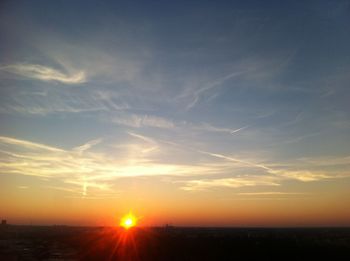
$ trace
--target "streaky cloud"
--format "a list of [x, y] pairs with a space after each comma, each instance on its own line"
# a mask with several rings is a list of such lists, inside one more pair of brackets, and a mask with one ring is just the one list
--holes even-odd
[[175, 127], [174, 123], [172, 121], [165, 118], [151, 115], [142, 115], [126, 113], [119, 113], [119, 115], [113, 117], [111, 121], [117, 124], [135, 128], [148, 127], [152, 127], [164, 129], [170, 129]]
[[87, 81], [86, 76], [84, 71], [81, 71], [69, 74], [62, 72], [53, 68], [41, 65], [35, 64], [17, 63], [19, 64], [13, 64], [0, 67], [0, 71], [1, 70], [21, 76], [30, 78], [43, 81], [54, 81], [66, 84], [78, 84], [83, 83]]
[[[140, 155], [139, 147], [127, 147], [135, 150], [128, 153], [124, 153], [125, 157], [115, 157], [100, 153], [95, 152], [92, 150], [87, 153], [83, 153], [103, 141], [99, 139], [90, 141], [81, 146], [69, 150], [65, 150], [41, 144], [23, 140], [6, 137], [0, 137], [0, 154], [1, 158], [0, 167], [0, 171], [8, 176], [13, 174], [52, 179], [58, 180], [64, 183], [81, 188], [82, 196], [88, 195], [88, 188], [92, 188], [103, 191], [109, 190], [114, 181], [120, 178], [162, 176], [184, 177], [198, 175], [211, 175], [221, 170], [217, 166], [176, 163], [150, 160], [142, 156], [148, 153]], [[144, 137], [136, 134], [129, 134], [132, 136], [145, 142]]]
[[185, 186], [180, 188], [187, 191], [194, 191], [203, 190], [220, 187], [235, 188], [257, 186], [280, 186], [279, 180], [275, 177], [271, 176], [246, 176], [244, 177], [227, 178], [215, 179], [201, 179], [191, 180], [186, 182]]
[[233, 130], [230, 132], [232, 135], [245, 129], [249, 127], [248, 125], [234, 130]]
[[208, 83], [203, 87], [196, 89], [192, 92], [193, 98], [191, 102], [187, 105], [186, 109], [188, 110], [195, 106], [200, 99], [202, 93], [206, 93], [205, 92], [217, 87], [221, 85], [225, 82], [233, 78], [241, 75], [249, 71], [250, 70], [244, 70], [242, 71], [236, 71], [222, 77], [218, 78], [215, 80], [209, 83]]
[[262, 196], [270, 195], [268, 196], [291, 195], [305, 195], [309, 193], [294, 192], [290, 192], [272, 191], [265, 191], [263, 192], [245, 192], [237, 193], [237, 195], [253, 196], [257, 196], [264, 195]]
[[268, 164], [263, 164], [251, 162], [235, 158], [221, 154], [208, 152], [204, 151], [198, 151], [198, 152], [214, 157], [219, 158], [236, 163], [237, 164], [242, 164], [251, 167], [261, 169], [270, 174], [278, 176], [283, 179], [293, 179], [305, 182], [321, 180], [321, 179], [338, 178], [344, 177], [344, 175], [331, 175], [323, 171], [312, 171], [299, 166], [295, 164], [294, 168], [300, 168], [298, 169], [279, 169], [268, 166]]
[[1, 136], [0, 137], [0, 143], [11, 144], [11, 145], [20, 146], [30, 149], [38, 149], [45, 150], [53, 152], [63, 152], [64, 150], [55, 147], [44, 145], [45, 144], [36, 143], [24, 140], [9, 137]]
[[81, 153], [88, 150], [92, 147], [102, 142], [104, 140], [101, 138], [97, 139], [95, 139], [88, 142], [80, 146], [73, 148], [73, 150], [78, 152]]
[[196, 125], [192, 124], [190, 125], [193, 129], [198, 130], [212, 132], [220, 132], [225, 133], [232, 134], [232, 135], [245, 129], [249, 127], [249, 125], [239, 128], [235, 129], [212, 126], [214, 125], [207, 123], [201, 123], [203, 124], [198, 124]]
[[127, 132], [127, 134], [131, 136], [139, 139], [149, 143], [155, 143], [155, 141], [149, 137], [147, 137], [143, 135], [138, 134], [131, 132]]

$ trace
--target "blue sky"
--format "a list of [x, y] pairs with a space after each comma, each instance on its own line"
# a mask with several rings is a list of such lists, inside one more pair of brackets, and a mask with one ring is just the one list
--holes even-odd
[[329, 192], [336, 191], [340, 183], [349, 181], [350, 149], [350, 73], [350, 6], [348, 1], [224, 1], [218, 3], [207, 1], [122, 2], [118, 1], [8, 1], [1, 4], [0, 80], [0, 127], [1, 187], [5, 189], [43, 187], [67, 192], [64, 196], [90, 198], [121, 197], [127, 188], [121, 180], [131, 178], [142, 183], [145, 178], [151, 180], [153, 185], [168, 187], [174, 197], [191, 193], [213, 193], [235, 198], [263, 195], [274, 196]]

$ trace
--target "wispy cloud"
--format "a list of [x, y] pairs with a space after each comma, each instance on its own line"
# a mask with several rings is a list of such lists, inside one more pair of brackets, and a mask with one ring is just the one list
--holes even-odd
[[266, 164], [252, 162], [245, 160], [228, 156], [222, 154], [206, 152], [207, 151], [199, 151], [199, 152], [215, 157], [230, 161], [236, 164], [246, 165], [247, 167], [256, 168], [260, 169], [267, 173], [278, 176], [285, 179], [293, 179], [305, 182], [333, 178], [343, 177], [344, 175], [333, 173], [331, 174], [321, 170], [314, 170], [310, 169], [310, 166], [305, 166], [298, 164], [299, 163], [294, 161], [293, 168], [280, 168], [276, 167], [275, 168], [276, 164], [270, 164], [264, 163]]
[[195, 179], [191, 180], [183, 181], [186, 185], [181, 188], [185, 190], [192, 190], [192, 191], [212, 188], [217, 187], [229, 187], [234, 188], [246, 186], [277, 185], [279, 185], [288, 180], [295, 180], [303, 182], [309, 182], [327, 179], [348, 177], [336, 171], [328, 172], [317, 170], [310, 170], [305, 166], [298, 165], [295, 161], [293, 168], [295, 169], [276, 167], [272, 163], [271, 165], [251, 162], [243, 159], [230, 157], [222, 154], [206, 152], [207, 151], [198, 151], [198, 152], [220, 159], [231, 162], [239, 169], [249, 169], [253, 171], [260, 170], [261, 175], [257, 176], [253, 174], [246, 176], [241, 176], [230, 178]]
[[289, 195], [304, 195], [308, 193], [293, 192], [289, 192], [271, 191], [264, 192], [245, 192], [237, 193], [237, 195], [252, 196], [272, 196]]
[[[218, 87], [224, 83], [225, 82], [231, 79], [241, 75], [247, 72], [248, 72], [248, 70], [245, 70], [241, 71], [236, 71], [219, 78], [216, 79], [206, 84], [202, 87], [195, 89], [190, 88], [190, 95], [192, 96], [192, 101], [187, 105], [186, 109], [188, 110], [195, 106], [200, 99], [202, 94], [214, 88]], [[189, 94], [183, 94], [182, 95], [182, 96], [187, 95]], [[189, 90], [186, 90], [187, 93], [189, 92]]]
[[78, 84], [86, 82], [86, 76], [84, 71], [80, 71], [75, 73], [67, 74], [53, 68], [41, 65], [35, 64], [30, 64], [20, 63], [18, 64], [13, 64], [0, 67], [0, 71], [1, 70], [21, 76], [39, 80], [44, 81], [53, 81], [60, 82], [66, 84]]
[[172, 121], [165, 118], [160, 117], [151, 115], [141, 115], [133, 114], [119, 113], [119, 115], [118, 116], [114, 116], [111, 121], [114, 123], [127, 126], [136, 128], [145, 127], [152, 127], [166, 129], [170, 129], [176, 126], [174, 124]]
[[201, 124], [195, 125], [191, 125], [193, 126], [192, 128], [196, 130], [199, 130], [213, 132], [218, 132], [232, 134], [232, 135], [245, 129], [249, 127], [248, 125], [246, 126], [235, 129], [212, 126], [214, 125], [207, 123], [203, 123]]
[[22, 186], [24, 185], [21, 186], [17, 186], [17, 188], [22, 189], [28, 189], [30, 187], [26, 186]]
[[138, 134], [131, 132], [127, 132], [130, 136], [135, 137], [144, 141], [150, 143], [154, 144], [155, 143], [154, 139], [153, 139], [149, 137], [147, 137], [143, 135]]
[[[66, 150], [33, 142], [7, 137], [0, 137], [0, 172], [6, 174], [17, 174], [59, 180], [63, 182], [80, 188], [83, 195], [88, 195], [88, 188], [93, 188], [101, 190], [110, 190], [110, 187], [116, 179], [128, 177], [153, 176], [181, 176], [208, 175], [218, 172], [218, 168], [214, 166], [152, 161], [145, 158], [140, 158], [139, 147], [135, 147], [135, 153], [126, 153], [121, 157], [112, 157], [108, 155], [90, 150], [93, 146], [98, 144], [103, 141], [100, 139], [90, 141], [83, 145], [70, 150]], [[144, 137], [136, 134], [130, 133], [132, 136], [145, 141]]]
[[243, 177], [228, 178], [214, 179], [201, 179], [191, 180], [187, 182], [185, 186], [180, 188], [187, 191], [195, 191], [221, 187], [234, 188], [256, 186], [279, 186], [280, 184], [278, 178], [271, 176], [247, 176]]
[[241, 158], [235, 158], [230, 156], [222, 155], [224, 154], [215, 153], [204, 151], [199, 151], [197, 152], [202, 153], [213, 157], [223, 159], [232, 162], [236, 164], [239, 164], [244, 166], [248, 166], [248, 167], [261, 169], [265, 171], [272, 171], [274, 170], [262, 164], [255, 163], [240, 159]]
[[[324, 171], [309, 169], [304, 165], [298, 165], [296, 161], [293, 167], [266, 163], [258, 163], [238, 157], [233, 157], [218, 153], [196, 150], [188, 146], [183, 148], [177, 144], [156, 139], [132, 132], [127, 132], [130, 137], [135, 138], [131, 144], [128, 140], [125, 147], [118, 147], [123, 150], [114, 157], [112, 153], [94, 152], [94, 146], [103, 142], [103, 138], [91, 140], [82, 145], [68, 150], [24, 140], [0, 136], [0, 171], [4, 174], [17, 174], [59, 180], [64, 183], [64, 187], [84, 197], [92, 196], [98, 196], [100, 192], [113, 193], [115, 181], [121, 178], [167, 176], [172, 178], [171, 183], [180, 184], [180, 189], [187, 191], [196, 191], [220, 188], [260, 187], [265, 186], [281, 186], [285, 181], [292, 180], [303, 182], [308, 182], [326, 179], [345, 177], [334, 171], [328, 173]], [[170, 150], [169, 146], [176, 146], [176, 154], [172, 154], [173, 159], [184, 153], [193, 153], [191, 157], [208, 156], [203, 158], [197, 163], [192, 161], [188, 163], [169, 160], [158, 156]], [[340, 160], [332, 160], [328, 163], [347, 163], [347, 158]], [[155, 150], [160, 153], [150, 158], [150, 152]], [[263, 195], [274, 195], [278, 192], [268, 192]], [[249, 170], [250, 174], [242, 174]], [[315, 160], [315, 164], [319, 161]]]
[[336, 178], [340, 176], [336, 175], [329, 175], [328, 173], [321, 171], [312, 171], [303, 169], [299, 170], [290, 170], [276, 169], [274, 170], [270, 170], [269, 173], [282, 176], [289, 179], [293, 179], [305, 182], [321, 180], [322, 179]]
[[333, 157], [314, 157], [312, 158], [306, 157], [298, 159], [302, 162], [303, 162], [308, 165], [320, 166], [324, 167], [325, 166], [334, 166], [349, 165], [350, 167], [350, 156], [338, 157]]
[[61, 149], [45, 145], [38, 143], [31, 142], [29, 141], [12, 138], [10, 137], [0, 136], [0, 142], [4, 144], [17, 145], [15, 146], [23, 147], [29, 149], [34, 149], [45, 150], [53, 152], [63, 152], [63, 150]]
[[100, 113], [104, 113], [104, 115], [113, 112], [119, 116], [118, 112], [128, 109], [128, 105], [117, 93], [102, 89], [97, 91], [88, 86], [84, 86], [84, 89], [78, 88], [71, 89], [68, 93], [66, 89], [58, 88], [48, 88], [48, 85], [38, 85], [35, 91], [24, 88], [20, 88], [15, 92], [8, 92], [7, 99], [1, 102], [0, 113], [12, 114], [17, 113], [24, 115], [50, 116], [53, 114], [69, 114]]
[[73, 148], [73, 150], [78, 152], [81, 153], [88, 150], [92, 147], [102, 142], [103, 139], [101, 138], [97, 139], [95, 139], [88, 142], [80, 146]]

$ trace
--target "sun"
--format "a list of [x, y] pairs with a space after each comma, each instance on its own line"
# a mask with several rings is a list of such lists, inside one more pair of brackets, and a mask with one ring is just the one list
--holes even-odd
[[120, 226], [121, 226], [126, 229], [128, 229], [132, 227], [136, 226], [137, 222], [137, 218], [131, 213], [128, 214], [122, 217], [121, 221], [120, 222]]

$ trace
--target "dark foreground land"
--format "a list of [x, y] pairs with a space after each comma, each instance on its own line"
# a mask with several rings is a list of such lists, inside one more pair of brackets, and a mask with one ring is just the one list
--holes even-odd
[[8, 226], [0, 228], [0, 260], [318, 260], [350, 260], [350, 228], [307, 228], [303, 229], [223, 228], [137, 228], [126, 230], [115, 228], [92, 228], [55, 226], [49, 227], [27, 226]]

